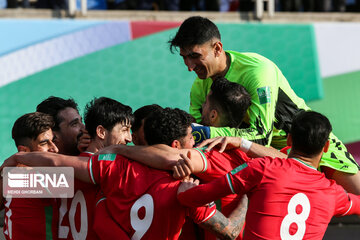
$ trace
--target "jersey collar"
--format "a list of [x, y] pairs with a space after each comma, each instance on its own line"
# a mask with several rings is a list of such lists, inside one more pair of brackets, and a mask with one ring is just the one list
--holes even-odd
[[296, 161], [297, 161], [303, 165], [307, 166], [308, 167], [317, 171], [318, 170], [314, 167], [308, 164], [297, 158], [290, 158], [288, 159], [292, 159]]

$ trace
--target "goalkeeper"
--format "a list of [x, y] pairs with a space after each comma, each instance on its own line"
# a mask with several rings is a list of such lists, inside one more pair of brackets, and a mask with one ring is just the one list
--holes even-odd
[[[251, 105], [245, 117], [246, 128], [214, 127], [202, 127], [199, 131], [203, 133], [201, 139], [219, 136], [239, 136], [266, 146], [272, 146], [278, 149], [286, 147], [286, 138], [291, 126], [292, 119], [298, 112], [309, 109], [304, 100], [297, 96], [280, 70], [272, 61], [255, 53], [241, 53], [233, 51], [224, 51], [222, 43], [220, 33], [216, 25], [207, 18], [197, 16], [186, 19], [181, 25], [175, 36], [169, 41], [171, 53], [174, 48], [179, 48], [183, 60], [189, 71], [194, 71], [197, 75], [192, 87], [190, 95], [190, 112], [199, 124], [201, 120], [202, 105], [205, 101], [213, 81], [219, 77], [226, 77], [229, 81], [238, 83], [244, 86], [251, 96]], [[360, 194], [360, 180], [359, 167], [342, 142], [331, 133], [329, 151], [323, 155], [319, 169], [325, 173], [327, 177], [335, 180], [351, 193]]]

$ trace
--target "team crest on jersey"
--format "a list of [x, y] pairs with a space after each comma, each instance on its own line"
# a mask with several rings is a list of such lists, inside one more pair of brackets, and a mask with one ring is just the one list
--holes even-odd
[[116, 154], [100, 154], [98, 158], [99, 161], [102, 160], [114, 161], [116, 157]]
[[257, 92], [259, 99], [260, 104], [264, 104], [272, 102], [271, 101], [270, 95], [271, 97], [270, 91], [270, 87], [268, 86], [265, 87], [257, 88]]

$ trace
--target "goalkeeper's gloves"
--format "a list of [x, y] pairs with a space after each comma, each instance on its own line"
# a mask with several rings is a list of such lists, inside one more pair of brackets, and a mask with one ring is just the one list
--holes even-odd
[[192, 134], [194, 138], [195, 142], [196, 145], [200, 143], [205, 140], [210, 138], [210, 127], [201, 125], [196, 123], [192, 123], [191, 125], [192, 129]]

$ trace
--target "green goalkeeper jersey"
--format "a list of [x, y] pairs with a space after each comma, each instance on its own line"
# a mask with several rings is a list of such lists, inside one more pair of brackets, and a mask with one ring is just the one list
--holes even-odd
[[[272, 61], [256, 53], [241, 53], [233, 51], [225, 51], [230, 56], [231, 62], [228, 72], [225, 76], [229, 81], [238, 83], [244, 86], [251, 96], [252, 103], [247, 112], [246, 121], [250, 127], [243, 129], [238, 129], [226, 127], [220, 128], [211, 127], [211, 137], [222, 136], [240, 136], [253, 141], [267, 146], [271, 144], [273, 140], [279, 140], [279, 143], [273, 142], [273, 144], [281, 146], [285, 143], [281, 143], [289, 131], [292, 118], [300, 109], [309, 110], [303, 99], [297, 96], [280, 70]], [[201, 119], [201, 108], [211, 87], [212, 79], [210, 78], [204, 80], [196, 78], [191, 90], [191, 97], [190, 112], [199, 123]]]
[[[240, 129], [225, 127], [218, 128], [214, 127], [210, 127], [210, 137], [223, 136], [239, 136], [266, 146], [270, 145], [278, 149], [282, 148], [286, 146], [286, 137], [290, 130], [293, 116], [298, 112], [302, 110], [310, 110], [302, 98], [297, 96], [290, 86], [287, 80], [279, 69], [273, 62], [266, 58], [255, 53], [241, 53], [233, 51], [225, 51], [230, 56], [231, 62], [229, 69], [225, 77], [230, 81], [238, 83], [244, 86], [251, 96], [252, 103], [247, 112], [247, 115], [244, 120], [250, 127]], [[331, 132], [330, 139], [330, 147], [328, 152], [324, 153], [319, 167], [325, 166], [336, 170], [353, 174], [358, 171], [359, 166], [343, 144]], [[190, 100], [190, 112], [198, 123], [201, 121], [201, 109], [212, 84], [212, 78], [204, 79], [196, 78], [191, 89]]]

